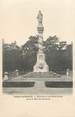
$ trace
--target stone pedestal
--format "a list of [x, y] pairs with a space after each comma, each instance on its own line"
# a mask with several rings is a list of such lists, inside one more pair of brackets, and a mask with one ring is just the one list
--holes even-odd
[[48, 72], [49, 70], [49, 68], [47, 64], [46, 65], [45, 57], [45, 53], [44, 55], [43, 51], [39, 52], [37, 54], [37, 61], [33, 69], [34, 72]]

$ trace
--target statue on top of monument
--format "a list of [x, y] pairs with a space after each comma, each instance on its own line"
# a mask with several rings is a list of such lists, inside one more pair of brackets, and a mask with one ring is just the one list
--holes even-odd
[[40, 9], [37, 17], [39, 23], [42, 23], [43, 17], [43, 13], [42, 15], [41, 11]]

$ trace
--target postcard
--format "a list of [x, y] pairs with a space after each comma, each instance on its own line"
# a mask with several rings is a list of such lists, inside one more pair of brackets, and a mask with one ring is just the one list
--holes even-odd
[[74, 113], [75, 103], [75, 99], [74, 101], [75, 94], [75, 90], [74, 85], [75, 87], [74, 74], [75, 74], [74, 69], [74, 58], [75, 52], [74, 52], [75, 26], [75, 21], [74, 23], [75, 17], [75, 11], [74, 0], [57, 0], [59, 1], [53, 0], [11, 0], [5, 1], [7, 0], [1, 0], [0, 3], [0, 59], [0, 77], [1, 75], [0, 82], [0, 111], [1, 117], [35, 117], [46, 117], [75, 117], [75, 111]]

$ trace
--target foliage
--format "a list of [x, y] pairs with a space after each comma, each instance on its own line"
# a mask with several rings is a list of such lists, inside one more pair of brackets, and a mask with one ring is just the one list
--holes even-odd
[[[33, 66], [35, 65], [37, 59], [36, 55], [37, 55], [38, 48], [37, 44], [38, 40], [38, 36], [30, 36], [28, 41], [23, 45], [20, 47], [19, 47], [15, 44], [11, 43], [13, 44], [4, 44], [3, 47], [3, 69], [4, 73], [6, 71], [10, 72], [11, 71], [15, 71], [17, 69], [21, 71], [29, 72], [33, 70]], [[71, 71], [72, 69], [72, 44], [67, 44], [67, 42], [63, 41], [60, 42], [57, 36], [56, 35], [52, 37], [50, 35], [49, 37], [45, 42], [44, 40], [43, 44], [45, 48], [44, 47], [44, 52], [46, 57], [46, 61], [49, 66], [49, 69], [54, 71], [57, 72], [61, 73], [61, 71], [64, 73], [68, 67]]]

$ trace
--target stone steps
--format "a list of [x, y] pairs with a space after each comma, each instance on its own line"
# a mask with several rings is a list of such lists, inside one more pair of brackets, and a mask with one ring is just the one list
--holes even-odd
[[47, 78], [54, 77], [52, 78], [60, 77], [62, 76], [54, 72], [50, 71], [51, 72], [32, 72], [27, 74], [22, 77], [27, 78]]

